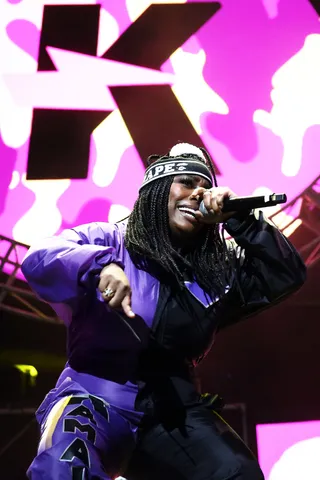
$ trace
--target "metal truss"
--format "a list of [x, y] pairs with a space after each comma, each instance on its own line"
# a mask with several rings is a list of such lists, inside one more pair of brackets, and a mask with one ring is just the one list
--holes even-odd
[[[320, 260], [320, 175], [312, 184], [299, 195], [284, 207], [281, 211], [277, 211], [269, 216], [283, 233], [287, 234], [291, 227], [298, 222], [309, 230], [312, 238], [307, 241], [299, 250], [307, 266], [310, 267]], [[284, 216], [283, 222], [279, 224], [279, 217]]]
[[35, 320], [40, 320], [52, 323], [61, 323], [60, 319], [53, 315], [48, 315], [49, 308], [47, 304], [39, 300], [29, 287], [26, 282], [19, 282], [19, 287], [15, 285], [18, 282], [17, 275], [22, 276], [21, 270], [21, 263], [29, 247], [24, 244], [0, 235], [0, 310], [6, 311], [11, 313]]

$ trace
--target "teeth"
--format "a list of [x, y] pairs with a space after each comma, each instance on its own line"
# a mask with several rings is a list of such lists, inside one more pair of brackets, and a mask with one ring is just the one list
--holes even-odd
[[195, 215], [195, 211], [194, 210], [187, 207], [179, 207], [179, 210], [192, 215], [194, 216]]

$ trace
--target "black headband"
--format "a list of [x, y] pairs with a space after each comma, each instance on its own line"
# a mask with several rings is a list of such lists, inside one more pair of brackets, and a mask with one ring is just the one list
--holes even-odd
[[209, 182], [212, 188], [212, 180], [211, 173], [209, 169], [205, 163], [199, 160], [189, 158], [181, 157], [163, 157], [163, 161], [161, 161], [161, 158], [148, 167], [145, 173], [144, 179], [142, 184], [139, 190], [141, 190], [144, 186], [157, 179], [172, 175], [181, 175], [183, 174], [196, 175], [200, 176], [204, 178]]

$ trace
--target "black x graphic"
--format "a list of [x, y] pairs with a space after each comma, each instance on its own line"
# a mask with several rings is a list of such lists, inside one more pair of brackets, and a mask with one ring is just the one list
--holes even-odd
[[[112, 112], [108, 111], [34, 109], [28, 161], [27, 179], [36, 179], [87, 178], [91, 132]], [[150, 6], [118, 39], [101, 57], [127, 63], [157, 69], [169, 58], [171, 54], [212, 17], [220, 9], [220, 4], [215, 2], [181, 4], [155, 4]], [[169, 85], [110, 87], [111, 91], [143, 161], [152, 153], [163, 153], [178, 141], [185, 141], [200, 146], [204, 146], [173, 93]], [[44, 11], [39, 53], [38, 71], [56, 70], [46, 50], [46, 46], [50, 46], [95, 56], [97, 47], [100, 5], [61, 5], [57, 6], [45, 6]]]

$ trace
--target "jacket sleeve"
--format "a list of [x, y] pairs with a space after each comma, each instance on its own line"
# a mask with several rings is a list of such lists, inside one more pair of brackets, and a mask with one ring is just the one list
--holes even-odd
[[110, 263], [115, 263], [124, 268], [120, 256], [121, 250], [122, 236], [117, 225], [102, 223], [92, 223], [63, 231], [60, 235], [43, 240], [39, 245], [35, 245], [30, 248], [21, 266], [22, 271], [27, 281], [40, 298], [50, 303], [63, 303], [73, 307], [77, 299], [91, 289], [96, 289], [98, 281], [98, 276], [103, 267]]
[[235, 259], [235, 266], [234, 273], [229, 290], [224, 299], [224, 313], [220, 328], [225, 327], [280, 301], [301, 287], [306, 279], [306, 268], [299, 254], [287, 238], [269, 221], [264, 218], [262, 212], [258, 210], [257, 215], [251, 214], [243, 221], [236, 218], [229, 219], [225, 225], [226, 230], [234, 239], [242, 254]]

